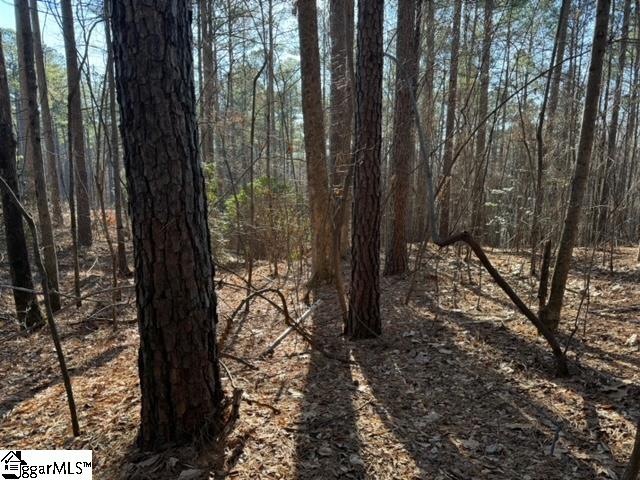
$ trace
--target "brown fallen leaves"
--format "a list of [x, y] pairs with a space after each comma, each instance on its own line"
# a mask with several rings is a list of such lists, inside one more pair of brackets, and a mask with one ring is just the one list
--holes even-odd
[[[409, 281], [397, 278], [383, 280], [384, 335], [379, 339], [352, 343], [342, 337], [339, 309], [332, 289], [321, 290], [322, 305], [305, 326], [315, 342], [332, 355], [352, 359], [352, 364], [336, 361], [311, 348], [297, 333], [289, 336], [269, 359], [257, 357], [286, 327], [280, 315], [264, 300], [256, 300], [248, 317], [238, 315], [227, 339], [227, 352], [259, 368], [253, 369], [231, 357], [223, 359], [237, 386], [245, 392], [237, 425], [224, 446], [224, 459], [214, 449], [197, 452], [192, 449], [153, 454], [136, 451], [133, 445], [138, 421], [139, 397], [136, 364], [137, 336], [132, 291], [125, 295], [128, 306], [119, 306], [119, 329], [99, 317], [84, 321], [98, 306], [87, 301], [79, 311], [71, 309], [58, 318], [78, 404], [82, 436], [72, 439], [53, 350], [45, 331], [23, 337], [8, 320], [0, 319], [0, 445], [4, 448], [93, 448], [96, 479], [141, 478], [326, 479], [336, 478], [415, 479], [554, 479], [617, 478], [632, 446], [635, 420], [640, 413], [638, 390], [640, 371], [637, 336], [640, 323], [640, 273], [635, 262], [635, 249], [620, 249], [616, 256], [617, 274], [594, 267], [591, 272], [591, 295], [574, 325], [589, 255], [579, 260], [572, 276], [561, 336], [563, 345], [577, 324], [570, 352], [574, 375], [568, 379], [556, 380], [547, 346], [473, 261], [466, 263], [462, 255], [433, 251], [408, 305], [404, 303]], [[488, 253], [530, 305], [535, 305], [535, 283], [525, 276], [527, 257], [501, 252]], [[295, 277], [270, 279], [265, 265], [256, 270], [257, 285], [281, 288], [296, 318], [307, 307], [297, 302]], [[97, 259], [87, 290], [109, 287], [108, 259], [103, 249], [85, 254], [89, 267]], [[243, 290], [225, 286], [219, 291], [221, 324], [245, 296]], [[3, 291], [0, 305], [10, 305], [8, 294]], [[231, 275], [219, 274], [229, 283], [240, 282]], [[63, 274], [71, 272], [62, 255]]]

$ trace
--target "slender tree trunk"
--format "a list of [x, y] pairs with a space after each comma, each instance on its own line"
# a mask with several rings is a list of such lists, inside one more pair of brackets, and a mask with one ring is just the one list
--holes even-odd
[[[433, 91], [434, 83], [435, 57], [436, 53], [435, 42], [435, 10], [436, 6], [434, 0], [427, 0], [424, 30], [426, 40], [424, 60], [424, 83], [421, 96], [422, 113], [421, 117], [426, 143], [429, 149], [433, 148], [435, 117], [434, 95]], [[426, 214], [428, 201], [427, 180], [429, 166], [424, 159], [420, 159], [417, 169], [415, 191], [416, 189], [414, 214], [415, 231], [413, 241], [423, 241], [426, 232], [428, 219]]]
[[51, 292], [51, 305], [54, 312], [61, 308], [58, 279], [58, 267], [53, 230], [47, 195], [47, 186], [42, 155], [40, 131], [40, 118], [37, 100], [37, 85], [34, 61], [34, 47], [28, 3], [25, 1], [16, 3], [16, 17], [20, 25], [20, 30], [22, 45], [19, 62], [23, 65], [25, 77], [23, 96], [27, 102], [27, 139], [32, 160], [35, 192], [37, 205], [40, 234], [44, 256], [44, 261]]
[[[21, 212], [12, 200], [9, 194], [3, 190], [2, 197], [2, 209], [6, 240], [8, 261], [12, 285], [27, 290], [33, 290], [34, 286], [31, 272], [26, 238], [23, 226]], [[10, 95], [1, 37], [0, 38], [0, 175], [5, 181], [11, 190], [17, 195], [18, 191], [16, 168], [16, 141], [12, 130]], [[16, 316], [21, 325], [26, 328], [31, 328], [45, 323], [39, 308], [36, 295], [32, 291], [13, 290], [14, 301], [16, 308]]]
[[[220, 381], [216, 340], [217, 317], [204, 179], [198, 155], [198, 142], [192, 52], [190, 0], [160, 0], [144, 5], [128, 0], [112, 0], [112, 24], [125, 165], [130, 193], [136, 267], [136, 288], [140, 337], [139, 370], [142, 395], [141, 426], [138, 443], [144, 448], [157, 448], [168, 443], [189, 444], [203, 434], [215, 433], [223, 395]], [[148, 78], [159, 79], [150, 84]]]
[[544, 132], [545, 118], [550, 95], [550, 90], [554, 81], [555, 70], [561, 70], [561, 66], [554, 70], [554, 66], [557, 62], [557, 55], [560, 42], [564, 43], [563, 34], [564, 28], [564, 37], [566, 37], [566, 27], [569, 5], [569, 0], [563, 0], [561, 8], [560, 17], [556, 33], [556, 37], [551, 57], [550, 69], [545, 86], [536, 132], [536, 142], [537, 164], [534, 208], [532, 222], [530, 243], [531, 247], [531, 256], [530, 271], [531, 275], [536, 275], [537, 263], [537, 253], [540, 240], [540, 219], [544, 195], [544, 185], [543, 181], [544, 177], [546, 147], [543, 136]]
[[201, 100], [203, 113], [201, 131], [202, 157], [204, 163], [214, 163], [214, 95], [216, 84], [213, 51], [213, 2], [210, 0], [199, 0], [200, 26], [201, 30], [202, 50], [202, 96]]
[[46, 152], [51, 203], [52, 203], [53, 217], [54, 222], [59, 225], [63, 225], [63, 219], [59, 186], [58, 163], [53, 134], [53, 123], [49, 103], [47, 82], [37, 5], [37, 0], [30, 0], [31, 24], [32, 24], [37, 78], [37, 84], [40, 96], [40, 106], [42, 114], [42, 133], [44, 140], [44, 147]]
[[625, 0], [623, 11], [623, 21], [621, 35], [620, 51], [618, 59], [617, 72], [613, 95], [614, 95], [608, 134], [606, 159], [604, 168], [602, 189], [599, 204], [601, 206], [598, 217], [597, 238], [600, 241], [604, 240], [607, 228], [609, 205], [610, 190], [614, 183], [614, 176], [613, 171], [617, 157], [617, 135], [619, 124], [619, 120], [621, 105], [622, 89], [626, 59], [626, 51], [629, 29], [629, 21], [631, 5], [631, 0]]
[[380, 335], [382, 330], [380, 310], [380, 282], [379, 261], [380, 239], [380, 205], [381, 185], [380, 180], [382, 132], [382, 85], [383, 63], [383, 26], [384, 4], [383, 0], [360, 0], [358, 6], [357, 54], [355, 91], [356, 97], [354, 196], [352, 228], [352, 245], [351, 286], [346, 333], [353, 338], [364, 338]]
[[486, 123], [482, 121], [487, 115], [488, 107], [491, 55], [491, 49], [493, 34], [493, 21], [494, 0], [485, 0], [484, 9], [484, 26], [480, 73], [480, 85], [478, 109], [478, 119], [482, 122], [477, 132], [475, 153], [476, 163], [475, 167], [476, 177], [473, 188], [472, 223], [473, 236], [481, 241], [484, 237], [484, 203], [483, 198], [486, 175], [484, 165], [488, 155], [486, 144], [487, 129]]
[[412, 100], [415, 96], [417, 71], [417, 53], [419, 45], [419, 35], [416, 35], [416, 0], [399, 0], [398, 7], [397, 22], [395, 104], [393, 129], [391, 190], [392, 202], [392, 221], [391, 236], [387, 251], [384, 271], [385, 275], [401, 274], [406, 270], [408, 259], [406, 240], [407, 230], [407, 209], [410, 187], [410, 169], [412, 168], [415, 150]]
[[564, 54], [566, 46], [566, 41], [568, 26], [568, 20], [571, 9], [571, 0], [563, 0], [561, 5], [559, 25], [557, 30], [555, 64], [558, 65], [553, 72], [549, 96], [548, 113], [548, 120], [547, 124], [549, 130], [555, 118], [555, 114], [557, 109], [559, 93], [559, 89], [562, 77]]
[[443, 172], [444, 182], [440, 198], [441, 207], [439, 232], [441, 237], [444, 238], [448, 236], [450, 232], [450, 215], [452, 168], [453, 158], [455, 127], [455, 116], [457, 105], [457, 83], [460, 39], [460, 25], [462, 5], [462, 0], [455, 0], [452, 30], [451, 49], [449, 77], [448, 96], [446, 118], [446, 134], [443, 158]]
[[69, 120], [70, 138], [70, 156], [73, 160], [75, 175], [74, 183], [76, 187], [75, 194], [77, 201], [77, 233], [79, 246], [90, 246], [92, 242], [91, 217], [89, 194], [88, 171], [85, 153], [83, 117], [82, 112], [80, 84], [81, 78], [78, 62], [73, 20], [73, 13], [71, 0], [61, 0], [61, 11], [67, 70]]
[[332, 278], [331, 244], [331, 228], [329, 210], [330, 203], [325, 148], [325, 139], [321, 87], [316, 4], [316, 0], [299, 0], [297, 5], [298, 13], [301, 60], [302, 90], [302, 108], [304, 120], [304, 135], [312, 235], [312, 275], [310, 286], [328, 281]]
[[111, 167], [113, 172], [114, 186], [116, 226], [117, 262], [118, 274], [122, 276], [128, 276], [130, 273], [127, 260], [126, 251], [125, 228], [123, 216], [123, 198], [119, 142], [116, 103], [116, 91], [114, 75], [113, 55], [111, 37], [111, 29], [110, 18], [108, 18], [105, 27], [105, 36], [108, 47], [111, 50], [110, 55], [111, 62], [107, 65], [107, 79], [109, 91], [110, 111], [110, 145]]
[[573, 249], [578, 231], [582, 206], [592, 153], [601, 86], [604, 54], [606, 49], [610, 6], [611, 0], [598, 0], [591, 58], [580, 137], [577, 153], [576, 165], [571, 185], [569, 202], [555, 263], [551, 286], [551, 290], [548, 304], [541, 312], [541, 318], [548, 327], [554, 330], [558, 327], [565, 289], [571, 262]]
[[347, 237], [350, 205], [350, 185], [347, 185], [346, 191], [342, 191], [345, 176], [352, 163], [351, 145], [353, 133], [353, 26], [353, 0], [331, 0], [330, 5], [331, 71], [330, 98], [331, 102], [330, 113], [330, 156], [329, 163], [331, 167], [333, 189], [337, 190], [345, 203], [345, 213], [342, 217], [344, 223], [333, 227], [341, 230], [341, 250], [345, 251], [349, 241]]

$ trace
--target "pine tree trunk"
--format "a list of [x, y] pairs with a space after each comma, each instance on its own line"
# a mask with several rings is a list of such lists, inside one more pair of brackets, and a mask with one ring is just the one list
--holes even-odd
[[61, 203], [59, 183], [58, 162], [54, 141], [53, 132], [53, 123], [48, 96], [48, 89], [41, 36], [37, 4], [37, 0], [30, 0], [31, 24], [32, 22], [37, 79], [37, 84], [40, 96], [40, 106], [42, 114], [42, 134], [44, 138], [44, 146], [47, 158], [48, 176], [48, 183], [53, 213], [53, 220], [58, 225], [63, 225], [63, 217]]
[[189, 0], [158, 0], [144, 5], [128, 0], [112, 0], [112, 17], [114, 53], [124, 155], [130, 198], [135, 253], [137, 306], [140, 336], [139, 369], [142, 398], [140, 445], [147, 449], [159, 447], [168, 443], [186, 444], [208, 433], [214, 433], [223, 395], [220, 382], [216, 338], [217, 319], [204, 178], [198, 155], [198, 140], [193, 72], [190, 8]]
[[383, 0], [360, 0], [358, 6], [358, 15], [356, 77], [355, 163], [353, 195], [351, 288], [346, 333], [353, 338], [365, 338], [381, 335], [379, 259], [380, 241], [380, 207], [381, 185], [380, 181], [382, 132], [383, 17], [384, 11]]
[[316, 0], [300, 0], [297, 5], [298, 12], [302, 87], [302, 107], [304, 122], [304, 135], [312, 235], [312, 272], [311, 285], [328, 281], [332, 278], [331, 243], [330, 203], [325, 148], [325, 136], [323, 116], [318, 38]]
[[414, 113], [412, 102], [415, 97], [417, 70], [417, 53], [419, 42], [415, 30], [416, 0], [400, 0], [398, 6], [397, 25], [395, 99], [394, 121], [393, 128], [391, 193], [392, 199], [392, 221], [391, 236], [386, 255], [384, 274], [389, 275], [401, 274], [406, 270], [408, 259], [406, 240], [407, 230], [407, 209], [410, 187], [410, 171], [413, 165], [415, 149], [413, 121]]
[[81, 78], [78, 63], [71, 0], [61, 0], [61, 14], [66, 57], [68, 92], [68, 105], [70, 137], [70, 147], [74, 168], [75, 176], [74, 180], [75, 188], [75, 196], [77, 200], [77, 230], [78, 242], [80, 246], [90, 246], [92, 242], [91, 216], [89, 196], [89, 187], [85, 149], [83, 117], [82, 112], [80, 82]]
[[558, 327], [565, 289], [571, 262], [573, 249], [578, 231], [582, 206], [592, 153], [601, 86], [604, 54], [606, 49], [609, 17], [610, 0], [598, 0], [590, 66], [582, 122], [579, 145], [576, 154], [576, 165], [571, 184], [570, 197], [556, 259], [551, 286], [551, 291], [548, 304], [541, 312], [542, 321], [550, 328], [554, 330]]
[[47, 195], [47, 184], [43, 165], [40, 131], [40, 118], [37, 99], [37, 84], [34, 60], [34, 47], [28, 3], [24, 1], [16, 3], [16, 18], [20, 25], [20, 32], [22, 39], [22, 47], [19, 60], [23, 66], [25, 77], [23, 96], [27, 103], [27, 121], [26, 125], [28, 148], [32, 159], [34, 187], [38, 213], [38, 220], [45, 267], [51, 293], [50, 298], [51, 306], [54, 312], [61, 308], [58, 279], [58, 266], [54, 236]]
[[440, 217], [439, 234], [441, 238], [445, 238], [449, 236], [450, 230], [450, 214], [452, 170], [455, 128], [455, 116], [457, 105], [457, 83], [460, 39], [460, 25], [462, 5], [462, 0], [455, 0], [452, 33], [449, 77], [448, 96], [446, 118], [446, 133], [443, 157], [443, 179], [444, 183], [442, 189], [440, 202], [441, 206]]
[[[6, 191], [2, 192], [2, 209], [6, 240], [8, 261], [12, 285], [29, 290], [34, 289], [25, 234], [23, 226], [21, 213]], [[17, 196], [18, 186], [16, 171], [16, 141], [12, 130], [10, 95], [1, 37], [0, 38], [0, 175]], [[36, 295], [32, 292], [13, 290], [14, 301], [16, 308], [16, 316], [21, 325], [28, 328], [43, 324], [43, 318], [39, 308]]]

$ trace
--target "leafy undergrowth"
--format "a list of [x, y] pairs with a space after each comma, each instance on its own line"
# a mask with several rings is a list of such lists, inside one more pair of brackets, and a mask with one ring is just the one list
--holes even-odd
[[[303, 326], [313, 336], [313, 347], [294, 332], [269, 356], [260, 356], [286, 327], [283, 317], [263, 299], [253, 302], [249, 316], [237, 315], [226, 341], [223, 374], [228, 395], [234, 386], [244, 391], [239, 419], [224, 445], [224, 459], [215, 448], [172, 450], [156, 455], [137, 451], [134, 446], [139, 411], [134, 290], [124, 288], [115, 328], [110, 319], [111, 294], [103, 294], [59, 314], [58, 321], [71, 372], [82, 432], [76, 440], [71, 435], [63, 388], [47, 328], [28, 336], [21, 334], [7, 316], [0, 319], [0, 445], [4, 448], [93, 448], [95, 479], [225, 477], [236, 479], [342, 478], [401, 479], [518, 479], [617, 478], [631, 449], [639, 405], [640, 359], [637, 334], [640, 321], [640, 275], [633, 248], [617, 250], [614, 273], [592, 262], [590, 252], [582, 252], [570, 281], [561, 334], [563, 344], [570, 340], [571, 379], [554, 379], [552, 358], [544, 341], [473, 260], [465, 261], [463, 248], [444, 251], [429, 251], [406, 304], [411, 277], [382, 279], [384, 334], [380, 339], [352, 342], [341, 337], [341, 322], [334, 292], [329, 287], [317, 293], [322, 302]], [[493, 250], [488, 254], [520, 294], [534, 307], [536, 283], [527, 276], [527, 256]], [[103, 245], [82, 254], [84, 292], [109, 289], [108, 255]], [[219, 269], [220, 332], [245, 293], [236, 274]], [[306, 311], [292, 277], [271, 279], [264, 264], [256, 272], [256, 287], [279, 287], [285, 294], [295, 317]], [[71, 256], [60, 254], [63, 285], [72, 286]], [[0, 311], [12, 311], [11, 296], [4, 290], [0, 296]], [[585, 293], [587, 276], [591, 287]]]

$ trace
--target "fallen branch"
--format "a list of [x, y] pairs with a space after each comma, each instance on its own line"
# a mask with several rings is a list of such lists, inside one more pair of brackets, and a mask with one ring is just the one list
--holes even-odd
[[468, 232], [463, 232], [436, 243], [441, 248], [451, 245], [460, 241], [466, 243], [472, 250], [487, 271], [525, 317], [532, 322], [545, 339], [551, 348], [556, 360], [556, 368], [558, 376], [567, 376], [569, 373], [565, 355], [559, 343], [554, 335], [542, 321], [529, 308], [520, 298], [492, 264], [481, 247]]
[[300, 318], [296, 320], [280, 335], [276, 339], [262, 354], [261, 357], [273, 354], [274, 350], [279, 346], [282, 341], [286, 338], [302, 324], [321, 303], [321, 300], [316, 301]]
[[[502, 289], [525, 317], [529, 319], [543, 336], [551, 348], [556, 361], [556, 371], [559, 376], [569, 376], [566, 356], [552, 331], [547, 328], [537, 315], [532, 312], [490, 262], [483, 249], [467, 231], [453, 235], [445, 239], [440, 239], [439, 235], [436, 230], [437, 218], [435, 211], [435, 200], [437, 193], [434, 189], [433, 177], [429, 160], [429, 151], [425, 132], [421, 125], [419, 108], [413, 90], [409, 89], [411, 97], [419, 143], [419, 151], [426, 168], [426, 175], [429, 204], [427, 205], [429, 214], [428, 231], [430, 237], [435, 244], [442, 248], [462, 241], [468, 245], [494, 280]], [[389, 54], [385, 54], [398, 65], [397, 59]], [[404, 73], [400, 67], [399, 72]], [[425, 239], [423, 245], [427, 244]]]

